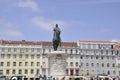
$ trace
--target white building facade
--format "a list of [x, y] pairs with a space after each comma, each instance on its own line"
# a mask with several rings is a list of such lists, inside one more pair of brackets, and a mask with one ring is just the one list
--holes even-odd
[[118, 74], [119, 70], [118, 72], [117, 67], [116, 59], [119, 53], [118, 52], [116, 49], [116, 43], [108, 41], [80, 41], [78, 42], [80, 57], [80, 74], [85, 74], [89, 75], [87, 74], [97, 75], [102, 74], [106, 75], [113, 76], [113, 77], [117, 75], [119, 76], [120, 74]]

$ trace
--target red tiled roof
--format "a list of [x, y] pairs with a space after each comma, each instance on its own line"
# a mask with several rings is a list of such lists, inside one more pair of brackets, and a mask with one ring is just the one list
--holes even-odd
[[[27, 45], [37, 45], [48, 46], [52, 46], [52, 42], [44, 41], [26, 41], [24, 40], [20, 41], [16, 41], [4, 40], [0, 40], [1, 44], [4, 45], [8, 44], [11, 45], [20, 45], [18, 44]], [[61, 46], [70, 47], [77, 47], [77, 43], [75, 42], [63, 42], [62, 41]]]
[[4, 44], [9, 44], [16, 45], [20, 44], [27, 45], [41, 45], [41, 42], [37, 42], [29, 41], [21, 40], [23, 41], [14, 41], [6, 40], [2, 40], [1, 43]]

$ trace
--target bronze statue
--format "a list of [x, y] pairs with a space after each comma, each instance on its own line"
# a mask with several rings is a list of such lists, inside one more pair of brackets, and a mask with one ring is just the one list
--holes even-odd
[[61, 47], [61, 40], [60, 35], [61, 31], [59, 27], [58, 28], [58, 24], [57, 23], [54, 29], [53, 28], [54, 33], [53, 38], [53, 45], [54, 51], [57, 51], [58, 46], [60, 45]]

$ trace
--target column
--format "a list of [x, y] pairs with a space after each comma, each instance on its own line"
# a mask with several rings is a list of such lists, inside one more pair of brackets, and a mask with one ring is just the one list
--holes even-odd
[[70, 75], [70, 69], [68, 69], [68, 75]]
[[76, 69], [74, 69], [73, 72], [74, 75], [76, 75]]

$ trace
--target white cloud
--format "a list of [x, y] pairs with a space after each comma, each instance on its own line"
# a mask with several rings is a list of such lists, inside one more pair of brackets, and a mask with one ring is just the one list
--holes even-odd
[[20, 31], [13, 29], [9, 29], [7, 26], [5, 30], [5, 27], [4, 30], [1, 31], [1, 36], [10, 37], [18, 37], [23, 35]]
[[112, 39], [111, 42], [120, 42], [120, 39]]
[[61, 27], [59, 28], [62, 28], [67, 25], [67, 23], [63, 21], [59, 20], [52, 20], [41, 17], [34, 17], [33, 19], [32, 17], [32, 22], [34, 25], [46, 30], [52, 30], [56, 23], [57, 24]]
[[18, 37], [23, 36], [23, 33], [18, 30], [16, 26], [6, 21], [0, 19], [0, 37], [4, 38], [5, 37]]
[[20, 0], [18, 4], [18, 7], [29, 8], [30, 8], [34, 11], [38, 11], [39, 7], [37, 3], [35, 1], [31, 0]]

